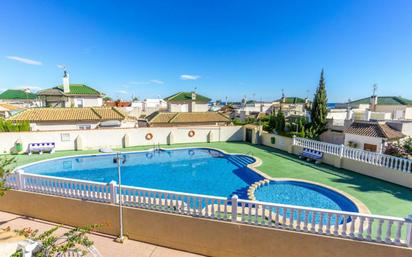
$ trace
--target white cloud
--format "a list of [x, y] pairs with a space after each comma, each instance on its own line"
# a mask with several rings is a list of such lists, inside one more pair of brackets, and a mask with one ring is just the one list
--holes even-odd
[[164, 84], [164, 81], [155, 79], [154, 80], [150, 80], [151, 83], [156, 84]]
[[6, 56], [7, 59], [14, 60], [25, 64], [34, 65], [42, 65], [42, 62], [26, 58], [17, 56]]
[[200, 78], [200, 76], [196, 75], [192, 75], [184, 74], [180, 76], [180, 79], [183, 80], [196, 80]]
[[127, 91], [123, 90], [117, 90], [116, 93], [121, 94], [127, 95], [129, 93]]

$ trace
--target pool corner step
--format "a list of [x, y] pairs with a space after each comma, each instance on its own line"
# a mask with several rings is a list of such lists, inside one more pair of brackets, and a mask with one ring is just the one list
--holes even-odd
[[247, 191], [248, 199], [254, 201], [256, 200], [254, 193], [255, 193], [256, 189], [263, 185], [271, 183], [270, 182], [270, 180], [266, 178], [267, 179], [263, 179], [252, 184]]

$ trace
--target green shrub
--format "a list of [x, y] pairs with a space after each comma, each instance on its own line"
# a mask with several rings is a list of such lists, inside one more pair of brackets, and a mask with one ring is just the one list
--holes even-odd
[[0, 119], [0, 132], [15, 132], [26, 131], [30, 131], [30, 123], [27, 121], [18, 122], [14, 123], [8, 120]]

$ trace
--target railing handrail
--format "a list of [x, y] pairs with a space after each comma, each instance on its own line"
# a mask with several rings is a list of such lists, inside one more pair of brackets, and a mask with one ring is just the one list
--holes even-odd
[[314, 143], [318, 143], [322, 145], [328, 146], [335, 147], [339, 148], [341, 146], [337, 144], [335, 144], [324, 142], [318, 141], [305, 138], [296, 137], [295, 139], [297, 140], [304, 141], [308, 141]]
[[170, 194], [182, 196], [196, 197], [205, 198], [212, 198], [218, 200], [227, 200], [227, 198], [216, 196], [207, 195], [191, 193], [186, 193], [177, 191], [173, 191], [157, 189], [153, 189], [141, 187], [129, 186], [122, 185], [122, 190], [127, 189], [144, 191], [149, 192], [157, 193]]
[[362, 217], [369, 218], [383, 219], [397, 221], [406, 221], [406, 219], [404, 218], [397, 217], [393, 216], [389, 216], [370, 214], [354, 212], [343, 211], [327, 209], [323, 209], [319, 208], [302, 206], [295, 205], [281, 204], [266, 202], [255, 200], [255, 201], [240, 199], [237, 201], [240, 203], [242, 202], [250, 204], [261, 204], [266, 206], [284, 208], [291, 208], [309, 211], [318, 212], [325, 212], [333, 214], [346, 215]]
[[[51, 176], [39, 174], [28, 173], [24, 173], [24, 176], [29, 177], [35, 177], [54, 180], [59, 180], [69, 182], [75, 182], [85, 184], [90, 184], [102, 186], [106, 186], [110, 183], [108, 183], [93, 181], [77, 179], [67, 179], [69, 178]], [[16, 173], [11, 173], [14, 174]]]
[[[379, 166], [383, 166], [394, 170], [408, 173], [412, 173], [412, 160], [410, 159], [388, 155], [386, 154], [373, 152], [360, 149], [353, 148], [342, 145], [333, 144], [325, 142], [318, 141], [305, 138], [295, 137], [293, 141], [295, 145], [317, 150], [317, 148], [321, 148], [325, 149], [325, 153], [334, 155], [354, 160], [358, 160]], [[332, 148], [333, 150], [328, 150], [328, 148]], [[390, 161], [383, 162], [388, 159]], [[316, 144], [316, 147], [312, 146]], [[354, 154], [357, 156], [352, 156]]]

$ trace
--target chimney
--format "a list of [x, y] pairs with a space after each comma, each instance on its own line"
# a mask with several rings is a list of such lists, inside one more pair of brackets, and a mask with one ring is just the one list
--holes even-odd
[[353, 116], [353, 112], [351, 108], [351, 99], [349, 98], [347, 103], [346, 114], [346, 120], [352, 120]]
[[376, 107], [378, 103], [378, 97], [376, 95], [372, 95], [370, 99], [370, 110], [372, 111], [376, 111]]
[[63, 83], [63, 89], [64, 93], [69, 93], [70, 91], [69, 75], [68, 74], [66, 70], [64, 70]]
[[372, 111], [376, 111], [376, 106], [378, 103], [378, 98], [376, 93], [377, 91], [377, 84], [374, 84], [373, 87], [373, 93], [370, 99], [370, 110]]

